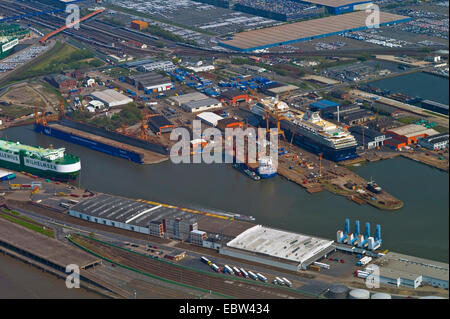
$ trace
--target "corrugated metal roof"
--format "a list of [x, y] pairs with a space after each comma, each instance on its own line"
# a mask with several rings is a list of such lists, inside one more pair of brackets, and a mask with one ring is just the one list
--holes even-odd
[[217, 125], [218, 121], [223, 119], [222, 117], [214, 113], [210, 112], [204, 112], [197, 115], [197, 117], [200, 118], [200, 119], [212, 124], [215, 126]]
[[[363, 11], [350, 12], [351, 13], [334, 16], [293, 23], [239, 33], [235, 34], [232, 40], [222, 41], [221, 44], [237, 49], [244, 50], [267, 47], [284, 44], [283, 43], [327, 35], [341, 33], [345, 31], [368, 27], [366, 21], [370, 14]], [[402, 16], [384, 12], [380, 12], [380, 24], [384, 24], [399, 21], [403, 21], [411, 18], [406, 16]]]
[[92, 93], [91, 94], [91, 95], [99, 100], [108, 104], [125, 104], [133, 102], [134, 101], [130, 98], [112, 89], [106, 89], [108, 90], [100, 91], [96, 91]]
[[184, 106], [191, 109], [196, 109], [201, 107], [205, 107], [218, 104], [221, 103], [221, 102], [213, 98], [208, 98], [206, 99], [198, 100], [194, 101], [186, 102], [188, 103], [183, 103]]
[[387, 131], [388, 132], [392, 132], [398, 135], [408, 137], [412, 137], [422, 135], [426, 135], [430, 136], [440, 134], [436, 130], [427, 128], [421, 125], [415, 124], [410, 124], [398, 128], [394, 128]]

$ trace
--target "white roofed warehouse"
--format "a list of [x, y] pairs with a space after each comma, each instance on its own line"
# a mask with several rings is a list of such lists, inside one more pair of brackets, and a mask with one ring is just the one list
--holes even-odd
[[223, 119], [222, 117], [214, 113], [210, 112], [204, 112], [199, 114], [198, 113], [197, 118], [198, 118], [205, 123], [212, 126], [217, 126], [218, 122], [219, 121]]
[[92, 93], [91, 92], [91, 96], [98, 100], [102, 102], [108, 107], [112, 107], [125, 105], [134, 101], [130, 98], [116, 91], [111, 89], [107, 89], [107, 90], [100, 91], [96, 91]]
[[320, 259], [325, 255], [335, 250], [332, 240], [322, 239], [305, 235], [275, 229], [259, 225], [257, 225], [243, 232], [220, 249], [220, 253], [226, 255], [248, 260], [281, 268], [296, 271], [307, 268], [311, 264]]
[[181, 107], [187, 112], [195, 113], [196, 112], [206, 111], [208, 110], [220, 108], [222, 107], [222, 103], [219, 101], [213, 98], [206, 98], [206, 99], [190, 101], [190, 102], [183, 103]]

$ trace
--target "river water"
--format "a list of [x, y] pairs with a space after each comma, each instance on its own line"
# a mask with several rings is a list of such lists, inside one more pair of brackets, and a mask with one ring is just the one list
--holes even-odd
[[352, 226], [357, 218], [363, 226], [367, 221], [371, 223], [373, 232], [377, 223], [382, 227], [383, 248], [421, 257], [444, 261], [448, 261], [448, 243], [449, 177], [447, 173], [404, 158], [397, 158], [354, 168], [356, 172], [369, 180], [372, 175], [382, 187], [403, 201], [405, 205], [402, 209], [392, 212], [381, 211], [368, 205], [360, 206], [345, 198], [326, 192], [310, 195], [299, 186], [278, 176], [270, 180], [253, 181], [227, 164], [192, 164], [176, 165], [168, 161], [153, 165], [142, 165], [127, 161], [43, 135], [34, 133], [31, 126], [8, 129], [0, 133], [0, 135], [14, 141], [19, 140], [26, 144], [47, 146], [51, 144], [55, 147], [65, 146], [68, 152], [81, 156], [82, 162], [82, 171], [79, 183], [83, 188], [135, 198], [140, 198], [192, 208], [232, 212], [255, 216], [258, 223], [307, 234], [334, 239], [337, 230], [343, 228], [345, 218], [350, 218]]
[[68, 299], [101, 298], [101, 296], [82, 288], [76, 289], [77, 288], [70, 289], [66, 288], [65, 281], [13, 258], [0, 253], [0, 299], [42, 299], [49, 298]]
[[378, 88], [391, 90], [393, 92], [399, 92], [414, 97], [419, 96], [425, 99], [427, 99], [447, 105], [449, 105], [449, 80], [440, 76], [421, 72], [417, 72], [395, 77], [384, 79], [378, 81], [370, 82], [371, 86]]
[[[107, 193], [168, 203], [180, 206], [205, 210], [232, 212], [255, 216], [257, 223], [334, 240], [337, 229], [343, 229], [345, 218], [350, 218], [352, 227], [356, 219], [360, 220], [362, 228], [366, 222], [370, 222], [373, 234], [376, 223], [382, 226], [383, 248], [415, 256], [446, 262], [449, 258], [449, 174], [403, 158], [397, 158], [351, 168], [367, 179], [374, 177], [382, 187], [405, 203], [403, 208], [394, 212], [381, 211], [367, 205], [360, 206], [344, 198], [325, 192], [311, 195], [298, 186], [278, 176], [269, 180], [253, 181], [227, 164], [207, 164], [175, 165], [168, 161], [163, 163], [147, 166], [137, 164], [46, 136], [36, 134], [29, 125], [0, 131], [0, 138], [32, 145], [65, 147], [69, 153], [82, 156], [82, 173], [78, 182], [81, 187]], [[8, 257], [0, 256], [0, 298], [92, 298], [98, 296], [85, 290], [69, 290], [64, 287], [64, 282]], [[386, 79], [372, 83], [374, 86], [449, 104], [448, 79], [424, 73], [414, 73], [395, 78]]]

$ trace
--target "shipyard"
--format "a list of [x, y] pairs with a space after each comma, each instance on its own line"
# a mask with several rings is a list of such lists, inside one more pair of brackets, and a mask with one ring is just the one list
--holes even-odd
[[[187, 0], [171, 3], [166, 1], [86, 0], [73, 4], [81, 11], [78, 20], [68, 23], [64, 0], [24, 1], [1, 0], [0, 11], [0, 249], [4, 254], [59, 278], [66, 278], [66, 264], [80, 264], [82, 291], [113, 299], [373, 299], [448, 298], [448, 179], [449, 164], [448, 77], [448, 1], [411, 2], [402, 6], [399, 1], [295, 0], [233, 1]], [[174, 152], [180, 141], [186, 142], [189, 161], [178, 161]], [[379, 20], [375, 28], [367, 24], [371, 14], [379, 8]]]

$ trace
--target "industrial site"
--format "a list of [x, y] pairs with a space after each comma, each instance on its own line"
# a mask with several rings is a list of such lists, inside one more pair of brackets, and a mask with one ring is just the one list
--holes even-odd
[[[162, 1], [95, 0], [67, 1], [0, 0], [0, 250], [0, 274], [12, 288], [0, 292], [0, 298], [31, 298], [17, 287], [6, 263], [20, 261], [56, 278], [61, 295], [74, 296], [66, 287], [67, 265], [80, 265], [81, 298], [137, 299], [448, 299], [448, 182], [449, 160], [448, 38], [449, 26], [448, 1], [346, 0], [202, 0]], [[180, 129], [188, 135], [188, 157], [206, 158], [218, 149], [233, 162], [177, 164], [172, 151], [180, 140]], [[252, 130], [259, 130], [265, 139], [253, 145]], [[226, 132], [236, 134], [230, 150]], [[238, 143], [238, 135], [244, 143], [243, 158]], [[45, 289], [33, 294], [48, 299]], [[266, 154], [276, 140], [275, 154]], [[36, 275], [36, 287], [45, 279]], [[256, 159], [250, 160], [256, 147]], [[425, 209], [431, 214], [424, 220]]]

